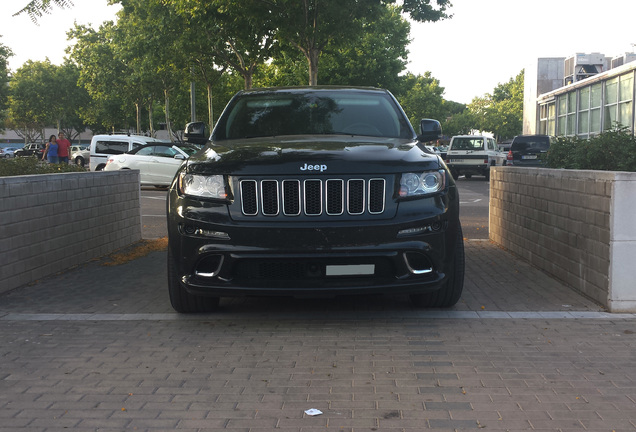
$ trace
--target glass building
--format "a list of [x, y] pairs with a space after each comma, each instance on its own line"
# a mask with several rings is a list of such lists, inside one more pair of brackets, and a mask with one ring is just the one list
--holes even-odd
[[[636, 60], [576, 81], [568, 80], [569, 84], [538, 95], [532, 107], [532, 85], [526, 85], [524, 104], [524, 133], [535, 134], [544, 134], [556, 136], [573, 136], [588, 138], [618, 126], [627, 128], [634, 134], [635, 114], [634, 106], [635, 90]], [[541, 71], [541, 60], [540, 58], [538, 77], [546, 76]], [[526, 75], [526, 79], [534, 79], [533, 75]], [[561, 59], [544, 59], [555, 61]], [[536, 88], [542, 88], [539, 83]]]

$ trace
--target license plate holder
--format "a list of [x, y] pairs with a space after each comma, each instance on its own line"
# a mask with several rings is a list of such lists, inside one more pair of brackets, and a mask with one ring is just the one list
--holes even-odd
[[327, 277], [334, 276], [367, 276], [374, 275], [375, 271], [375, 264], [356, 264], [354, 265], [327, 265], [325, 269], [325, 274]]

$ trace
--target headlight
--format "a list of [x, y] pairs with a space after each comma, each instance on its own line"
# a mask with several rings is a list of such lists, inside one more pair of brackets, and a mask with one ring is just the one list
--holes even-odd
[[208, 176], [195, 174], [181, 173], [179, 179], [179, 190], [182, 194], [205, 198], [222, 199], [224, 200], [230, 198], [224, 176], [220, 175], [212, 175]]
[[400, 180], [399, 196], [402, 198], [429, 194], [442, 191], [445, 187], [445, 178], [446, 178], [444, 170], [437, 171], [432, 171], [421, 173], [403, 173]]

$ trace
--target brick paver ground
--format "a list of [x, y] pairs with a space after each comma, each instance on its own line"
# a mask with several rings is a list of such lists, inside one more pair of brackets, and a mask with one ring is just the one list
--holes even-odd
[[[315, 299], [223, 299], [220, 313], [178, 316], [169, 306], [165, 280], [165, 252], [158, 252], [118, 267], [104, 267], [97, 261], [0, 296], [0, 431], [359, 431], [636, 431], [636, 314], [614, 315], [488, 242], [468, 241], [465, 294], [459, 304], [450, 310], [416, 310], [402, 297]], [[313, 408], [323, 413], [313, 417], [304, 412]]]

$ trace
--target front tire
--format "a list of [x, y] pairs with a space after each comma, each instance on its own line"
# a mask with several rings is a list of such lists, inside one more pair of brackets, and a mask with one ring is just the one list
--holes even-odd
[[417, 307], [440, 308], [447, 308], [455, 305], [461, 296], [463, 290], [465, 266], [465, 257], [463, 235], [460, 224], [457, 231], [455, 250], [455, 255], [451, 264], [448, 278], [444, 285], [439, 289], [432, 292], [410, 295], [410, 299], [413, 305]]
[[187, 292], [180, 282], [177, 269], [177, 264], [174, 258], [170, 247], [168, 247], [168, 256], [167, 260], [168, 274], [168, 286], [170, 301], [174, 310], [180, 313], [194, 313], [211, 312], [218, 309], [219, 301], [219, 297], [207, 297], [194, 295]]

